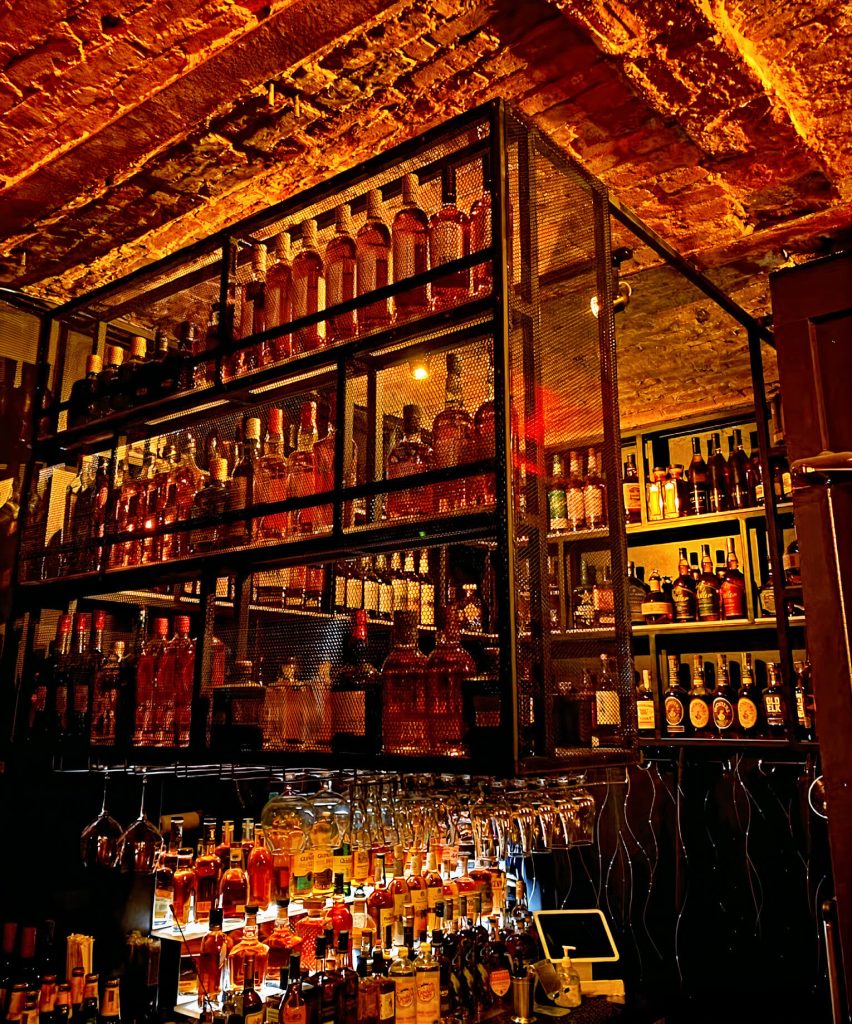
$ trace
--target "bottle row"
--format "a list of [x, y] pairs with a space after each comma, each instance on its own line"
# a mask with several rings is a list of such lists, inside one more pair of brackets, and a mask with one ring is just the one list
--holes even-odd
[[[45, 484], [31, 504], [24, 554], [28, 579], [38, 579], [145, 564], [235, 547], [292, 540], [329, 532], [332, 528], [335, 454], [334, 409], [327, 407], [325, 436], [318, 438], [316, 400], [302, 401], [297, 426], [291, 423], [290, 444], [286, 445], [284, 410], [271, 407], [267, 416], [265, 444], [261, 444], [261, 418], [248, 415], [237, 429], [233, 442], [224, 440], [215, 429], [206, 434], [202, 464], [198, 464], [198, 440], [189, 431], [181, 436], [178, 447], [169, 441], [158, 453], [152, 444], [124, 449], [122, 458], [84, 457], [65, 494], [60, 527], [46, 540], [50, 523], [58, 522], [57, 498]], [[397, 440], [391, 443], [385, 459], [384, 478], [391, 480], [495, 457], [493, 367], [489, 366], [484, 400], [473, 415], [464, 408], [461, 380], [461, 357], [452, 353], [448, 356], [444, 407], [435, 415], [428, 435], [422, 429], [423, 412], [417, 404], [404, 405]], [[377, 499], [374, 520], [398, 520], [493, 506], [496, 499], [494, 473], [485, 473], [444, 483], [399, 490]], [[328, 504], [251, 516], [252, 507], [328, 493]], [[344, 526], [362, 525], [366, 519], [365, 501], [344, 502]], [[354, 440], [344, 470], [344, 485], [358, 484], [358, 454]]]
[[569, 472], [566, 478], [562, 456], [557, 454], [551, 455], [547, 488], [549, 527], [551, 533], [602, 529], [607, 524], [605, 482], [600, 470], [600, 461], [598, 452], [594, 447], [587, 450], [584, 474], [583, 455], [574, 449], [568, 453]]
[[[765, 686], [757, 685], [751, 653], [744, 653], [740, 663], [728, 661], [727, 654], [718, 654], [715, 666], [710, 658], [700, 655], [693, 656], [692, 672], [674, 655], [668, 656], [668, 684], [660, 702], [662, 722], [658, 720], [650, 671], [644, 669], [636, 700], [639, 736], [746, 738], [785, 738], [791, 733], [787, 691], [782, 682], [779, 665], [767, 663]], [[794, 663], [795, 677], [794, 687], [795, 717], [792, 732], [798, 740], [811, 741], [816, 739], [815, 704], [811, 682], [811, 667], [808, 660]]]
[[[250, 245], [248, 273], [232, 268], [223, 336], [240, 340], [321, 312], [490, 247], [491, 241], [491, 208], [489, 164], [482, 162], [482, 188], [467, 212], [458, 208], [455, 169], [443, 170], [440, 207], [429, 216], [420, 204], [420, 189], [416, 174], [406, 174], [402, 181], [402, 201], [389, 223], [381, 191], [375, 188], [366, 195], [366, 217], [356, 232], [348, 203], [336, 207], [333, 232], [321, 250], [316, 220], [308, 219], [300, 226], [301, 248], [291, 259], [290, 242], [294, 229], [284, 229], [270, 243]], [[117, 344], [107, 347], [105, 367], [99, 355], [89, 355], [85, 376], [71, 387], [67, 423], [72, 428], [124, 409], [214, 382], [215, 362], [203, 360], [203, 354], [220, 345], [220, 310], [217, 302], [205, 320], [200, 311], [180, 325], [176, 341], [160, 330], [151, 344], [143, 337], [132, 338], [128, 354]], [[439, 310], [451, 308], [471, 297], [490, 293], [492, 284], [491, 262], [486, 261], [473, 267], [455, 271], [345, 313], [339, 313], [230, 354], [223, 365], [223, 379], [232, 379], [300, 353], [312, 351]]]

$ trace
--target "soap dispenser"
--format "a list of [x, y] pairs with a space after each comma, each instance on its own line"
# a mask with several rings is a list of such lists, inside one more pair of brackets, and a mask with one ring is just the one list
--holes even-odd
[[580, 1006], [582, 1001], [580, 978], [572, 963], [569, 953], [577, 947], [564, 945], [563, 950], [563, 957], [557, 968], [557, 974], [560, 984], [560, 990], [555, 999], [556, 1005], [566, 1008], [575, 1008]]

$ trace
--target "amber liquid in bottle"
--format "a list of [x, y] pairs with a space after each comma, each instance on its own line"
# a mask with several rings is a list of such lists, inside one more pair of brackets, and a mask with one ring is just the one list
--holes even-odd
[[[403, 178], [403, 205], [394, 218], [391, 228], [394, 284], [424, 272], [428, 269], [428, 251], [429, 223], [427, 215], [418, 205], [418, 186], [416, 174], [406, 173]], [[405, 321], [424, 314], [429, 310], [429, 286], [425, 284], [403, 291], [396, 295], [394, 300], [397, 321]]]
[[423, 754], [429, 752], [429, 739], [427, 719], [426, 684], [427, 659], [417, 647], [417, 614], [411, 611], [394, 611], [394, 634], [395, 642], [382, 667], [383, 693], [384, 697], [383, 726], [385, 752], [404, 754]]
[[[324, 263], [317, 249], [317, 229], [315, 220], [307, 220], [302, 227], [302, 248], [293, 261], [292, 268], [293, 300], [293, 318], [297, 319], [316, 313], [326, 308], [326, 287]], [[313, 351], [326, 345], [326, 324], [324, 320], [314, 324], [300, 328], [295, 332], [294, 339], [296, 350], [302, 352]]]
[[[434, 467], [434, 454], [432, 448], [421, 439], [421, 411], [419, 406], [411, 404], [403, 406], [403, 437], [389, 454], [387, 464], [387, 479], [395, 479], [418, 474]], [[434, 513], [434, 495], [432, 487], [418, 487], [415, 478], [410, 489], [391, 492], [387, 497], [387, 518], [428, 517]]]
[[[380, 190], [374, 189], [367, 194], [367, 220], [358, 232], [356, 244], [357, 254], [357, 279], [358, 295], [362, 296], [388, 285], [391, 247], [391, 233], [382, 218], [382, 199]], [[362, 307], [358, 311], [358, 323], [362, 333], [387, 326], [391, 319], [390, 299], [382, 299]]]
[[[473, 428], [472, 416], [464, 409], [462, 385], [462, 369], [461, 356], [450, 352], [446, 358], [446, 377], [445, 406], [435, 417], [432, 428], [433, 468], [442, 468], [458, 466], [464, 461], [464, 443]], [[465, 480], [461, 479], [436, 485], [437, 512], [453, 511], [465, 506]]]
[[[356, 243], [352, 233], [352, 225], [349, 204], [342, 204], [335, 209], [335, 234], [327, 245], [325, 256], [325, 264], [327, 304], [329, 308], [354, 299], [356, 292]], [[351, 311], [334, 315], [329, 318], [328, 331], [330, 342], [342, 341], [352, 337], [357, 333], [358, 327], [356, 311]]]
[[[430, 261], [433, 268], [464, 257], [469, 253], [469, 230], [468, 217], [456, 207], [456, 174], [454, 168], [446, 167], [442, 174], [442, 209], [432, 216], [429, 229]], [[450, 308], [467, 299], [470, 293], [471, 281], [470, 269], [464, 269], [440, 277], [432, 281], [432, 300], [434, 309]]]

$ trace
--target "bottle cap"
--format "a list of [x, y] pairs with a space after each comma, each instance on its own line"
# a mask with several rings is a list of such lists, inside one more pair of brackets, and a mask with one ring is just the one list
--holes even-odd
[[268, 409], [267, 430], [269, 435], [274, 435], [278, 436], [283, 434], [283, 409], [276, 407]]
[[131, 339], [130, 350], [131, 358], [144, 359], [147, 357], [147, 350], [148, 344], [146, 338], [139, 336], [135, 336]]
[[250, 417], [245, 420], [244, 433], [244, 440], [260, 440], [260, 419], [255, 417]]
[[175, 628], [177, 633], [188, 635], [190, 630], [190, 617], [182, 615], [175, 617]]
[[403, 406], [403, 429], [406, 434], [411, 434], [419, 432], [421, 423], [422, 415], [420, 407], [415, 404], [407, 404]]
[[338, 234], [352, 234], [352, 226], [351, 213], [349, 204], [340, 204], [335, 209], [335, 229]]
[[403, 175], [402, 184], [402, 195], [403, 203], [408, 204], [413, 204], [417, 202], [419, 187], [418, 177], [415, 173], [409, 172]]
[[380, 189], [373, 189], [368, 192], [367, 199], [367, 217], [371, 220], [378, 220], [382, 219], [382, 195]]
[[100, 356], [96, 354], [92, 354], [87, 357], [86, 364], [86, 374], [88, 375], [101, 373], [102, 368], [102, 360]]
[[254, 905], [246, 905], [245, 912], [247, 916], [256, 916], [258, 912], [258, 906]]
[[286, 230], [279, 233], [275, 239], [275, 251], [276, 259], [280, 262], [289, 262], [291, 253], [290, 234]]
[[100, 609], [93, 612], [93, 616], [94, 630], [104, 630], [106, 616], [104, 610]]
[[168, 619], [164, 618], [155, 618], [153, 621], [153, 629], [156, 636], [163, 637], [168, 637]]
[[265, 275], [266, 271], [267, 253], [266, 246], [262, 244], [256, 244], [251, 246], [251, 262], [253, 271], [258, 274]]
[[225, 458], [213, 457], [209, 461], [210, 472], [212, 479], [220, 482], [226, 480], [228, 475], [228, 462]]
[[315, 220], [309, 219], [302, 224], [302, 243], [304, 248], [311, 248], [315, 249], [317, 246], [317, 226]]

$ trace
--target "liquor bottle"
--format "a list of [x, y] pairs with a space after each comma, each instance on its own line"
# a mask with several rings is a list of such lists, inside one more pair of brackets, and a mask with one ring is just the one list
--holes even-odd
[[256, 970], [258, 977], [262, 977], [262, 973], [256, 968], [255, 957], [250, 954], [246, 956], [242, 984], [242, 993], [241, 1018], [244, 1024], [262, 1024], [264, 1004], [262, 999], [255, 988]]
[[238, 545], [251, 543], [259, 531], [259, 523], [250, 517], [251, 509], [260, 499], [260, 494], [265, 489], [263, 485], [258, 486], [260, 471], [259, 461], [260, 455], [260, 420], [254, 417], [250, 417], [245, 420], [243, 435], [242, 456], [234, 469], [228, 492], [228, 511], [232, 513], [242, 513], [241, 517], [230, 522], [227, 527], [227, 537], [231, 544]]
[[177, 866], [174, 873], [173, 919], [175, 923], [174, 931], [178, 931], [176, 924], [184, 926], [188, 923], [196, 885], [196, 875], [193, 863], [193, 848], [187, 847], [179, 849], [178, 853]]
[[[305, 401], [301, 403], [297, 448], [289, 457], [289, 498], [308, 497], [315, 493], [315, 466], [314, 447], [317, 441], [316, 408], [316, 401]], [[308, 507], [291, 511], [289, 529], [293, 535], [304, 535], [312, 532], [314, 510]]]
[[394, 611], [394, 644], [382, 667], [383, 705], [383, 740], [386, 753], [423, 754], [429, 752], [428, 722], [426, 698], [426, 682], [427, 660], [417, 647], [417, 613], [412, 611]]
[[96, 354], [90, 354], [86, 360], [86, 373], [84, 377], [73, 384], [70, 392], [67, 417], [69, 429], [89, 422], [97, 417], [100, 399], [100, 377], [102, 370], [102, 358]]
[[[356, 292], [356, 243], [352, 233], [353, 229], [349, 205], [342, 204], [335, 208], [335, 233], [327, 245], [325, 254], [326, 304], [330, 308], [354, 299]], [[356, 310], [329, 316], [327, 331], [329, 344], [356, 336], [358, 329]]]
[[266, 968], [266, 984], [274, 983], [292, 962], [294, 956], [299, 957], [302, 940], [295, 932], [290, 922], [288, 910], [289, 900], [277, 900], [278, 911], [272, 933], [267, 937], [268, 952]]
[[[316, 220], [306, 220], [302, 226], [302, 248], [292, 262], [293, 308], [293, 316], [294, 320], [318, 313], [326, 308], [326, 285], [323, 260], [318, 251]], [[294, 334], [295, 350], [302, 352], [313, 351], [326, 345], [326, 321], [321, 322], [299, 328]]]
[[[326, 927], [332, 927], [333, 940], [339, 951], [341, 934], [345, 934], [348, 948], [348, 941], [353, 928], [353, 916], [348, 909], [344, 892], [343, 874], [337, 871], [334, 875], [334, 892], [332, 898], [332, 905], [328, 910], [326, 916]], [[336, 849], [334, 856], [334, 863], [338, 863], [338, 854]]]
[[336, 968], [339, 980], [333, 1021], [337, 1024], [358, 1024], [358, 974], [350, 967], [350, 933], [346, 930], [342, 930], [337, 940]]
[[396, 1024], [417, 1024], [417, 986], [415, 965], [409, 960], [409, 950], [405, 947], [399, 947], [397, 957], [393, 961], [390, 967], [389, 974], [394, 984], [394, 999], [396, 1014], [395, 1018]]
[[136, 389], [136, 378], [142, 375], [147, 357], [147, 340], [140, 336], [136, 336], [131, 339], [128, 357], [123, 359], [109, 399], [111, 412], [120, 411], [130, 406], [133, 402]]
[[728, 472], [727, 463], [722, 452], [720, 434], [713, 432], [712, 439], [713, 453], [708, 463], [707, 478], [710, 512], [724, 512], [729, 508], [728, 485]]
[[601, 668], [596, 687], [593, 720], [592, 745], [606, 747], [622, 745], [624, 740], [622, 726], [620, 697], [610, 667], [610, 657], [605, 654], [600, 654]]
[[[663, 483], [662, 503], [663, 507], [663, 518], [667, 520], [676, 519], [683, 515], [681, 498], [683, 489], [680, 484], [674, 467], [669, 466], [666, 471]], [[688, 503], [688, 494], [686, 498]]]
[[670, 736], [682, 736], [687, 734], [690, 720], [688, 713], [688, 701], [687, 694], [680, 682], [680, 663], [678, 655], [668, 655], [668, 687], [664, 695], [664, 711], [666, 723], [666, 734]]
[[120, 993], [119, 991], [120, 983], [118, 979], [111, 979], [106, 982], [104, 989], [103, 998], [98, 1018], [99, 1024], [119, 1024], [121, 1019], [120, 1004]]
[[740, 428], [733, 428], [733, 449], [728, 462], [729, 496], [731, 509], [745, 509], [754, 503], [754, 496], [749, 478], [749, 459], [744, 450], [742, 440], [742, 432]]
[[[289, 232], [285, 230], [277, 235], [275, 241], [275, 261], [267, 272], [265, 294], [267, 327], [272, 328], [287, 325], [293, 318], [293, 290]], [[277, 361], [288, 358], [292, 351], [292, 337], [289, 332], [278, 335], [269, 342], [271, 359]]]
[[[390, 278], [391, 233], [382, 217], [382, 198], [380, 189], [371, 189], [367, 195], [367, 219], [358, 232], [356, 244], [357, 256], [357, 281], [358, 295], [362, 296], [388, 285]], [[360, 331], [364, 333], [387, 326], [391, 319], [390, 299], [383, 299], [358, 308], [358, 323]]]
[[794, 692], [796, 707], [796, 725], [797, 739], [805, 741], [812, 741], [816, 739], [815, 722], [815, 702], [811, 684], [811, 666], [809, 661], [798, 660], [794, 662], [795, 680]]
[[595, 610], [593, 602], [593, 590], [595, 583], [595, 569], [585, 559], [581, 559], [580, 566], [580, 581], [573, 591], [573, 629], [593, 628], [595, 619]]
[[419, 595], [419, 623], [424, 626], [435, 626], [435, 584], [430, 569], [428, 553], [426, 550], [421, 550], [418, 565]]
[[792, 495], [792, 486], [790, 469], [788, 461], [785, 456], [781, 455], [773, 462], [772, 469], [772, 482], [776, 503], [780, 503], [791, 500]]
[[[490, 155], [486, 153], [482, 159], [482, 191], [476, 200], [471, 204], [469, 226], [470, 252], [481, 253], [492, 245], [492, 177]], [[491, 293], [493, 272], [491, 260], [477, 264], [473, 269], [473, 291], [476, 296]]]
[[627, 585], [628, 605], [630, 613], [630, 619], [632, 623], [641, 623], [645, 621], [642, 609], [646, 594], [645, 586], [636, 573], [635, 563], [631, 560], [628, 564]]
[[798, 540], [794, 537], [787, 546], [782, 557], [782, 565], [785, 584], [791, 587], [801, 586], [801, 575]]
[[603, 568], [602, 578], [595, 580], [592, 590], [592, 602], [594, 615], [593, 620], [593, 626], [598, 627], [613, 626], [615, 622], [613, 581], [612, 581], [610, 564], [606, 564]]
[[761, 616], [773, 618], [776, 616], [776, 605], [772, 564], [771, 560], [767, 558], [767, 573], [765, 581], [759, 590], [758, 599], [761, 612]]
[[[266, 974], [269, 947], [260, 940], [257, 922], [258, 907], [248, 904], [245, 908], [245, 924], [242, 938], [231, 948], [228, 958], [230, 982], [232, 987], [241, 985], [248, 976], [251, 965], [256, 972], [256, 978], [262, 981]], [[228, 917], [227, 910], [224, 917]]]
[[[396, 213], [391, 227], [393, 279], [396, 284], [428, 270], [429, 219], [419, 205], [419, 186], [416, 173], [405, 173], [402, 182], [402, 208]], [[397, 321], [402, 322], [424, 314], [429, 311], [429, 285], [423, 284], [398, 293], [394, 300]]]
[[367, 912], [373, 923], [378, 945], [387, 948], [387, 939], [388, 929], [392, 930], [394, 922], [394, 900], [387, 888], [385, 865], [385, 853], [376, 853], [373, 873], [375, 877], [375, 887], [367, 899]]
[[565, 532], [568, 528], [567, 502], [562, 460], [558, 453], [554, 453], [551, 457], [547, 488], [547, 498], [549, 522], [549, 531], [553, 533]]
[[246, 864], [246, 872], [248, 880], [248, 899], [261, 910], [266, 910], [270, 903], [272, 892], [274, 867], [272, 855], [266, 846], [264, 829], [257, 825], [254, 836], [254, 844], [248, 852]]
[[67, 982], [59, 984], [57, 989], [54, 1007], [54, 1024], [70, 1024], [72, 1011], [71, 1004], [71, 985]]
[[433, 752], [453, 756], [465, 755], [464, 734], [465, 730], [462, 687], [465, 681], [476, 674], [476, 663], [460, 643], [460, 622], [457, 607], [448, 604], [443, 610], [443, 628], [438, 631], [435, 647], [426, 662], [426, 693], [427, 705], [430, 709], [430, 744]]
[[[191, 517], [195, 497], [204, 487], [208, 479], [208, 474], [199, 467], [196, 461], [196, 443], [192, 434], [188, 432], [181, 437], [179, 459], [167, 482], [168, 496], [166, 503], [167, 509], [162, 516], [158, 525], [163, 525], [167, 522], [186, 523]], [[175, 531], [171, 537], [164, 539], [170, 557], [181, 557], [190, 553], [190, 531]]]
[[787, 705], [784, 687], [780, 675], [780, 667], [774, 663], [767, 663], [768, 683], [762, 694], [762, 703], [765, 719], [766, 730], [769, 736], [780, 737], [786, 736]]
[[588, 448], [587, 469], [583, 487], [583, 495], [586, 527], [591, 530], [603, 528], [606, 522], [606, 505], [603, 481], [599, 475], [597, 454], [594, 448]]
[[212, 457], [209, 462], [209, 477], [193, 497], [189, 516], [191, 520], [205, 520], [208, 525], [196, 527], [189, 531], [189, 547], [192, 552], [199, 553], [214, 550], [222, 545], [225, 539], [225, 529], [219, 520], [229, 503], [228, 464], [226, 458]]
[[[257, 501], [263, 503], [280, 502], [287, 499], [289, 482], [287, 458], [284, 454], [283, 421], [283, 409], [273, 407], [268, 412], [266, 445], [263, 455], [259, 458], [257, 479], [258, 487]], [[258, 526], [261, 537], [267, 540], [281, 540], [287, 537], [289, 514], [285, 510], [264, 515]]]
[[751, 453], [749, 457], [749, 478], [750, 490], [756, 506], [763, 507], [765, 503], [765, 494], [762, 463], [761, 461], [757, 433], [753, 431], [750, 436]]
[[738, 729], [744, 738], [751, 738], [760, 734], [759, 724], [760, 718], [758, 707], [758, 694], [754, 679], [751, 653], [744, 653], [742, 662], [740, 686], [737, 695], [737, 704], [736, 708]]
[[702, 571], [696, 587], [696, 598], [697, 616], [699, 621], [717, 621], [721, 619], [720, 586], [719, 580], [713, 570], [713, 564], [708, 544], [701, 545]]
[[690, 502], [689, 511], [694, 515], [704, 514], [710, 511], [708, 480], [708, 468], [701, 451], [701, 442], [699, 437], [692, 437], [692, 444], [693, 455], [688, 468], [689, 498]]
[[392, 621], [394, 601], [393, 581], [389, 569], [386, 555], [378, 554], [375, 560], [375, 569], [379, 587], [378, 608], [378, 619], [385, 621]]
[[642, 669], [641, 682], [637, 689], [636, 706], [637, 714], [638, 732], [640, 736], [652, 737], [656, 736], [656, 710], [651, 683], [651, 675], [649, 669]]
[[290, 955], [288, 977], [288, 986], [280, 1004], [279, 1019], [280, 1024], [307, 1024], [308, 1020], [307, 1013], [308, 1008], [304, 997], [305, 985], [301, 976], [301, 959], [298, 951]]
[[195, 917], [197, 923], [202, 924], [210, 920], [212, 928], [211, 912], [217, 900], [219, 880], [222, 868], [221, 863], [215, 852], [216, 847], [215, 836], [215, 822], [205, 821], [205, 833], [204, 852], [197, 858], [195, 867], [196, 877]]
[[671, 622], [674, 616], [673, 600], [663, 591], [662, 580], [659, 570], [655, 568], [651, 573], [648, 579], [649, 589], [642, 604], [642, 615], [645, 622], [651, 624], [659, 624]]
[[696, 583], [692, 576], [686, 548], [678, 548], [679, 559], [678, 568], [679, 575], [672, 588], [672, 596], [674, 608], [674, 619], [678, 622], [696, 621], [697, 611]]
[[155, 337], [155, 353], [149, 365], [150, 383], [150, 400], [154, 400], [172, 395], [178, 390], [182, 360], [182, 356], [177, 347], [172, 345], [168, 336], [163, 330], [157, 330]]
[[228, 868], [222, 872], [219, 884], [219, 893], [223, 915], [226, 920], [240, 919], [245, 915], [248, 896], [248, 882], [246, 874], [243, 868], [243, 851], [240, 845], [232, 843], [228, 851]]
[[105, 364], [99, 376], [97, 383], [97, 405], [94, 418], [104, 417], [114, 411], [113, 402], [120, 375], [124, 357], [124, 350], [118, 345], [107, 345], [105, 352]]
[[[434, 268], [467, 256], [469, 252], [469, 224], [467, 216], [456, 207], [456, 168], [445, 167], [442, 173], [442, 209], [431, 217], [429, 231], [430, 265]], [[470, 293], [471, 279], [469, 268], [438, 277], [432, 283], [432, 296], [433, 306], [436, 310], [450, 308], [467, 299]]]
[[693, 735], [700, 737], [712, 735], [710, 725], [712, 718], [712, 698], [705, 686], [705, 672], [703, 659], [702, 655], [695, 655], [693, 662], [692, 684], [688, 694], [688, 705], [689, 719], [692, 729]]
[[622, 487], [623, 500], [625, 512], [625, 520], [628, 524], [641, 522], [641, 491], [635, 453], [629, 453], [624, 468]]
[[382, 676], [368, 659], [367, 610], [358, 610], [353, 614], [350, 638], [343, 663], [333, 679], [331, 693], [332, 725], [332, 748], [335, 753], [378, 753], [382, 747]]
[[428, 942], [421, 942], [415, 964], [416, 1000], [416, 1024], [432, 1024], [440, 1019], [440, 964], [432, 955], [431, 946]]
[[92, 714], [90, 735], [92, 744], [110, 746], [115, 745], [117, 739], [116, 724], [120, 720], [119, 709], [125, 677], [124, 667], [125, 641], [114, 641], [110, 653], [105, 656], [98, 667], [95, 676], [92, 703]]
[[[464, 444], [473, 427], [473, 419], [465, 409], [462, 385], [462, 366], [461, 357], [454, 353], [447, 353], [446, 361], [445, 406], [436, 416], [432, 426], [433, 468], [446, 468], [458, 466], [464, 461]], [[460, 479], [439, 484], [435, 488], [435, 501], [438, 512], [454, 511], [466, 506], [465, 481]]]
[[661, 467], [654, 467], [651, 477], [647, 485], [647, 516], [649, 521], [659, 521], [665, 518], [665, 470]]
[[[422, 414], [419, 405], [408, 404], [403, 407], [403, 436], [390, 453], [387, 460], [387, 478], [391, 480], [418, 474], [433, 469], [434, 457], [432, 448], [422, 440], [421, 433]], [[434, 511], [434, 490], [430, 487], [416, 487], [416, 479], [410, 488], [393, 492], [387, 495], [387, 514], [389, 519], [409, 517], [430, 517]]]
[[723, 580], [720, 587], [720, 600], [725, 619], [746, 618], [746, 585], [744, 575], [739, 571], [735, 538], [728, 538], [727, 543], [727, 566]]
[[90, 734], [91, 689], [93, 678], [90, 648], [90, 617], [88, 613], [76, 613], [73, 618], [73, 630], [71, 647], [67, 662], [68, 676], [68, 710], [65, 736], [72, 740], [82, 740]]
[[736, 733], [736, 699], [730, 682], [727, 655], [720, 653], [717, 669], [717, 675], [712, 704], [712, 717], [713, 723], [720, 737], [730, 736]]
[[204, 993], [212, 1000], [218, 1001], [223, 988], [223, 966], [228, 960], [228, 954], [233, 944], [231, 938], [222, 930], [223, 914], [221, 908], [213, 907], [209, 912], [209, 931], [201, 940], [198, 958], [199, 985], [198, 990], [198, 1006], [203, 1005]]
[[[487, 363], [485, 398], [474, 414], [473, 428], [469, 433], [463, 448], [463, 461], [471, 462], [495, 457], [495, 445], [494, 370], [493, 353], [489, 350]], [[496, 481], [494, 473], [486, 473], [481, 475], [468, 477], [466, 481], [466, 499], [469, 506], [477, 507], [485, 505], [493, 505], [496, 499]], [[513, 415], [513, 430], [516, 425]]]

